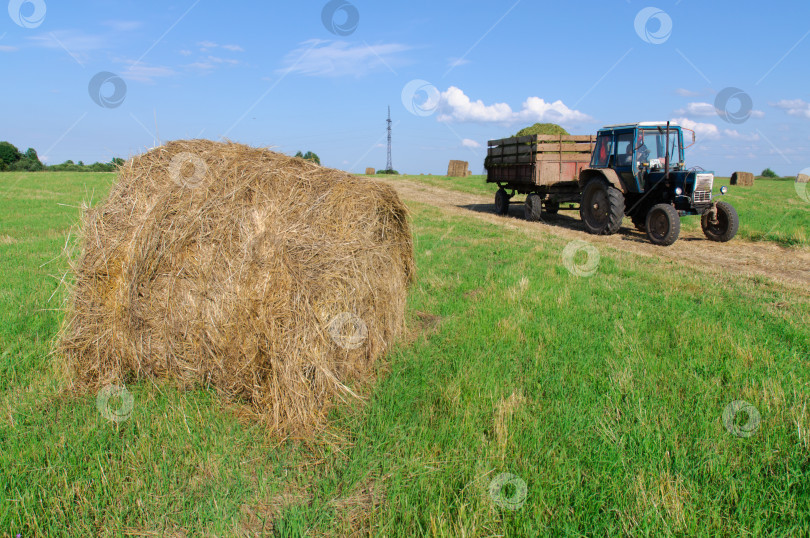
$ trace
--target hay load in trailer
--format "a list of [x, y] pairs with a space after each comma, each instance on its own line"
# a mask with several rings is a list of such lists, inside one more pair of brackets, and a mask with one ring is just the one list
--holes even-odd
[[333, 397], [351, 392], [350, 385], [368, 379], [373, 362], [383, 354], [403, 326], [406, 289], [414, 274], [412, 238], [406, 207], [390, 187], [278, 153], [237, 144], [198, 140], [171, 142], [132, 159], [124, 165], [108, 198], [85, 214], [81, 252], [74, 262], [75, 282], [57, 351], [74, 384], [92, 389], [148, 376], [177, 379], [182, 386], [209, 384], [231, 400], [249, 403], [258, 417], [283, 433], [306, 431], [322, 423]]

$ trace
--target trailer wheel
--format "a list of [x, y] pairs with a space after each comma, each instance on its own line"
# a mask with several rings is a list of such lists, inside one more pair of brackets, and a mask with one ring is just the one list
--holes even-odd
[[508, 214], [510, 197], [507, 193], [503, 188], [499, 188], [495, 195], [495, 213], [499, 215], [504, 215]]
[[547, 200], [544, 204], [544, 208], [546, 213], [553, 214], [557, 214], [559, 210], [560, 206], [559, 202], [552, 200]]
[[580, 215], [587, 232], [597, 235], [608, 235], [616, 233], [620, 228], [624, 214], [624, 196], [621, 191], [599, 179], [592, 179], [585, 187], [582, 194], [580, 209]]
[[733, 206], [725, 202], [718, 202], [716, 205], [716, 223], [710, 221], [709, 211], [705, 212], [701, 218], [701, 225], [705, 235], [710, 240], [720, 242], [726, 242], [731, 240], [736, 234], [738, 230], [739, 222], [737, 213]]
[[647, 214], [646, 221], [647, 234], [650, 240], [654, 244], [664, 246], [668, 246], [672, 244], [678, 239], [680, 231], [680, 217], [677, 211], [672, 205], [663, 203], [653, 206]]
[[527, 197], [525, 202], [524, 209], [525, 217], [527, 221], [532, 221], [532, 222], [541, 220], [542, 208], [542, 198], [537, 193], [530, 193]]

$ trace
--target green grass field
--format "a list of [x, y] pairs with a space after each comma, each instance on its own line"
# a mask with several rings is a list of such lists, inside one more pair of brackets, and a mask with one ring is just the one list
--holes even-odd
[[[556, 237], [530, 244], [521, 232], [412, 204], [418, 274], [408, 299], [409, 332], [378, 365], [378, 380], [364, 402], [347, 402], [334, 408], [329, 428], [311, 439], [277, 440], [204, 388], [181, 393], [165, 381], [143, 381], [128, 387], [134, 396], [133, 416], [118, 424], [106, 421], [96, 408], [96, 394], [73, 394], [60, 381], [48, 350], [60, 324], [65, 289], [59, 285], [68, 263], [60, 255], [83, 200], [102, 198], [114, 179], [114, 174], [66, 173], [0, 174], [0, 317], [0, 535], [79, 536], [83, 535], [276, 536], [369, 534], [462, 536], [810, 534], [810, 294], [786, 289], [764, 278], [717, 278], [674, 263], [601, 248], [593, 276], [574, 276], [562, 258], [567, 241]], [[724, 418], [724, 411], [738, 399], [750, 403], [752, 411]], [[753, 189], [738, 199], [762, 212]], [[478, 189], [476, 179], [452, 180], [430, 179]], [[584, 263], [582, 251], [573, 260]]]
[[[781, 179], [775, 180], [757, 179], [753, 187], [730, 186], [728, 178], [716, 178], [715, 191], [724, 185], [729, 186], [729, 192], [723, 199], [733, 205], [738, 212], [740, 223], [739, 238], [755, 241], [770, 241], [785, 246], [810, 246], [810, 204], [797, 194], [793, 181]], [[483, 195], [493, 198], [498, 186], [485, 183], [485, 176], [471, 176], [463, 178], [453, 178], [444, 176], [405, 175], [401, 178], [455, 191]], [[700, 219], [696, 215], [682, 218], [682, 229], [686, 231], [700, 231]], [[567, 213], [578, 219], [578, 209]], [[632, 223], [627, 218], [625, 225], [632, 227]], [[515, 199], [522, 203], [523, 196]]]

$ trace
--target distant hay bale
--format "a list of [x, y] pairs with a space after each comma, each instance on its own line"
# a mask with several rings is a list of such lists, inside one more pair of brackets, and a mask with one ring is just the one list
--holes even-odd
[[734, 172], [730, 179], [730, 184], [740, 186], [754, 186], [754, 174], [749, 172]]
[[82, 250], [73, 265], [75, 282], [58, 346], [59, 357], [76, 387], [95, 388], [145, 377], [174, 378], [184, 387], [209, 384], [231, 400], [250, 404], [254, 415], [281, 433], [304, 432], [321, 425], [333, 397], [353, 392], [347, 385], [369, 379], [372, 366], [402, 329], [407, 286], [414, 272], [412, 238], [406, 208], [391, 187], [267, 150], [231, 143], [195, 140], [169, 142], [125, 163], [108, 198], [84, 215]]
[[365, 169], [365, 175], [375, 175], [376, 171], [374, 168], [371, 168], [369, 167]]
[[466, 177], [469, 165], [469, 163], [465, 161], [451, 160], [449, 162], [447, 176], [452, 177]]
[[810, 176], [805, 174], [801, 173], [797, 175], [795, 182], [798, 183], [810, 183]]

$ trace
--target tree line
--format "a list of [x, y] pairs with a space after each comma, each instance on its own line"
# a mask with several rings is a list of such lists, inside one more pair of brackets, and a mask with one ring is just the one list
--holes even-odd
[[5, 171], [62, 171], [113, 172], [124, 163], [124, 159], [117, 157], [106, 163], [97, 162], [87, 165], [81, 161], [74, 163], [71, 159], [60, 164], [46, 165], [41, 162], [35, 149], [30, 147], [23, 153], [19, 149], [9, 142], [3, 140], [0, 144], [0, 172]]

